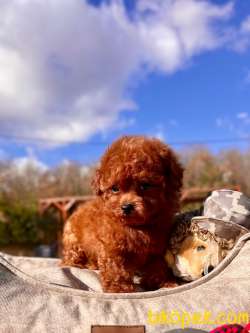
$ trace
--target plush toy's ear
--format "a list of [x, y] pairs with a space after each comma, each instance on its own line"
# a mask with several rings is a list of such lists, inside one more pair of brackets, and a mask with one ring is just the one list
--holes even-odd
[[92, 180], [92, 183], [91, 184], [94, 191], [96, 195], [100, 195], [102, 194], [101, 185], [101, 174], [100, 169], [96, 169], [95, 174]]

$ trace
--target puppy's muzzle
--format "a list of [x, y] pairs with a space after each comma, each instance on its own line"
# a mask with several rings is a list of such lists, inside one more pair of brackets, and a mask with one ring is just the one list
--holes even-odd
[[129, 215], [133, 212], [134, 208], [134, 205], [130, 203], [125, 203], [127, 204], [123, 204], [121, 207], [122, 210], [125, 215]]

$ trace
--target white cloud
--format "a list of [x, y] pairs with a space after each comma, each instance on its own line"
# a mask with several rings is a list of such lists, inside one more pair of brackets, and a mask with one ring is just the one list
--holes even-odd
[[227, 131], [232, 135], [242, 137], [248, 137], [249, 139], [250, 127], [250, 115], [246, 112], [240, 112], [235, 115], [235, 117], [227, 117], [229, 116], [218, 117], [216, 120], [216, 126]]
[[249, 125], [250, 123], [250, 117], [249, 113], [245, 112], [242, 112], [237, 114], [237, 118], [241, 121], [242, 124]]
[[26, 170], [30, 168], [35, 169], [41, 173], [42, 173], [48, 170], [48, 166], [36, 158], [34, 157], [24, 156], [26, 157], [20, 157], [13, 160], [13, 167], [21, 174], [25, 172], [26, 172]]
[[231, 132], [233, 132], [234, 131], [236, 127], [235, 125], [235, 121], [234, 121], [230, 118], [227, 117], [227, 116], [224, 116], [216, 118], [216, 126], [219, 128], [223, 128], [229, 130]]
[[27, 155], [25, 156], [19, 157], [12, 160], [11, 165], [19, 174], [23, 174], [24, 173], [31, 168], [32, 169], [34, 169], [41, 173], [43, 173], [48, 170], [48, 166], [44, 163], [38, 159], [34, 152], [32, 148], [29, 147], [25, 150], [27, 150]]
[[162, 141], [166, 140], [165, 139], [165, 135], [163, 130], [159, 130], [152, 136]]
[[244, 81], [247, 85], [248, 84], [250, 83], [250, 70], [247, 70]]
[[156, 124], [154, 129], [149, 134], [149, 135], [158, 139], [162, 141], [165, 141], [166, 139], [166, 134], [165, 129], [162, 123], [158, 123], [160, 124]]
[[248, 16], [247, 16], [241, 24], [239, 29], [237, 30], [232, 31], [232, 45], [233, 49], [239, 52], [244, 52], [250, 45], [250, 15]]
[[250, 34], [250, 15], [242, 22], [241, 27], [241, 29], [242, 33], [249, 34]]
[[180, 125], [178, 121], [174, 119], [170, 119], [169, 121], [156, 124], [153, 129], [149, 133], [150, 136], [158, 138], [159, 140], [166, 141], [167, 137], [168, 136], [170, 131], [171, 131]]
[[237, 116], [238, 119], [243, 119], [244, 120], [248, 118], [249, 116], [247, 112], [240, 112], [242, 113], [238, 113]]
[[[124, 110], [134, 109], [135, 105], [129, 96], [128, 89], [138, 73], [143, 69], [149, 71], [158, 71], [168, 74], [180, 69], [195, 55], [222, 45], [225, 41], [224, 31], [214, 27], [220, 22], [229, 18], [233, 10], [232, 1], [225, 5], [217, 5], [208, 1], [186, 0], [158, 0], [154, 2], [146, 0], [139, 1], [133, 19], [129, 19], [121, 1], [115, 0], [95, 8], [83, 0], [2, 0], [0, 4], [0, 133], [29, 137], [35, 137], [65, 143], [87, 140], [96, 133], [104, 133], [118, 123], [120, 113]], [[247, 21], [242, 27], [242, 31], [248, 31]]]

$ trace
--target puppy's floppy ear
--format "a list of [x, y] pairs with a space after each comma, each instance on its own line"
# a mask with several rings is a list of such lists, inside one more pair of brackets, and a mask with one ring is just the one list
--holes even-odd
[[178, 159], [175, 153], [167, 146], [162, 144], [161, 148], [160, 149], [160, 156], [161, 156], [164, 169], [165, 179], [166, 177], [166, 189], [170, 194], [178, 196], [180, 193], [182, 187], [183, 179], [183, 168]]
[[101, 173], [99, 168], [97, 168], [95, 172], [95, 174], [92, 180], [92, 183], [91, 184], [94, 191], [96, 195], [101, 195], [103, 193], [101, 189]]

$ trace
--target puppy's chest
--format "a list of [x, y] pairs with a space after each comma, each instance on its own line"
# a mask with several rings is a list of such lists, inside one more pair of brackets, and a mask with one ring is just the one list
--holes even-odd
[[126, 234], [126, 236], [123, 240], [120, 245], [123, 247], [123, 250], [131, 254], [136, 256], [139, 255], [146, 255], [146, 256], [151, 253], [153, 253], [152, 254], [161, 252], [163, 247], [163, 242], [161, 238], [155, 234], [151, 234], [143, 231], [136, 231], [138, 232]]

